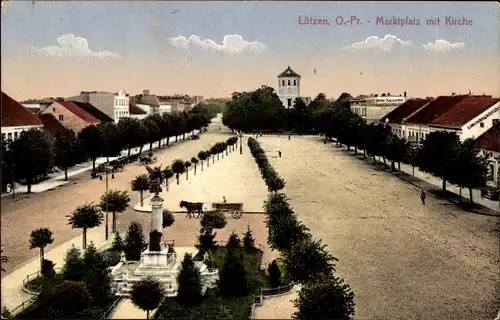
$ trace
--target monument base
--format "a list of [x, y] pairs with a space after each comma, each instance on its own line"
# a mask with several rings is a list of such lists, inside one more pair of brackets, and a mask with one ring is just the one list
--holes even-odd
[[143, 252], [142, 251], [141, 258], [142, 264], [145, 266], [167, 266], [172, 259], [169, 259], [168, 250], [169, 252], [168, 248], [165, 248], [160, 251], [151, 251], [148, 249]]

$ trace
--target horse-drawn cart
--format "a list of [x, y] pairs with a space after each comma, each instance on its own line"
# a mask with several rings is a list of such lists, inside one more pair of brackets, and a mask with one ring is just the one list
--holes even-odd
[[238, 219], [242, 217], [243, 213], [243, 203], [212, 203], [212, 206], [213, 210], [220, 211], [224, 213], [230, 213], [234, 219]]

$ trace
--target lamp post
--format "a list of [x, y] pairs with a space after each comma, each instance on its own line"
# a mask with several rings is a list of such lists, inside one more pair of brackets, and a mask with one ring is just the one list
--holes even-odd
[[108, 226], [108, 195], [107, 197], [108, 189], [108, 172], [107, 167], [106, 165], [105, 176], [105, 209], [106, 213], [105, 222], [105, 240], [108, 240], [109, 235]]
[[239, 137], [240, 143], [240, 155], [242, 155], [242, 139], [243, 135], [240, 131]]

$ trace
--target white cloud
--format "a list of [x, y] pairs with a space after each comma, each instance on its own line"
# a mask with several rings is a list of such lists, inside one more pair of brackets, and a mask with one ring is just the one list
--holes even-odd
[[455, 42], [457, 43], [452, 43], [443, 39], [438, 39], [434, 41], [434, 43], [430, 42], [426, 44], [422, 45], [424, 49], [428, 51], [438, 52], [445, 53], [443, 52], [448, 52], [456, 50], [460, 50], [465, 48], [465, 44], [463, 43]]
[[39, 47], [31, 47], [36, 52], [48, 56], [66, 58], [71, 58], [104, 59], [106, 58], [119, 59], [123, 58], [119, 53], [108, 51], [92, 51], [89, 47], [87, 39], [70, 34], [66, 34], [57, 38], [57, 45], [53, 46]]
[[350, 45], [342, 47], [341, 50], [354, 51], [363, 51], [367, 50], [374, 51], [381, 51], [388, 52], [397, 46], [402, 47], [409, 47], [414, 45], [411, 41], [405, 41], [400, 39], [393, 35], [388, 34], [381, 38], [375, 36], [371, 36], [367, 38], [363, 41], [354, 43]]
[[263, 52], [267, 50], [267, 46], [263, 43], [258, 41], [250, 41], [244, 40], [242, 36], [235, 34], [231, 35], [225, 35], [220, 45], [211, 39], [202, 39], [198, 36], [192, 35], [187, 38], [183, 36], [180, 36], [168, 38], [169, 43], [176, 48], [183, 48], [188, 49], [192, 46], [201, 48], [201, 50], [222, 52], [232, 54], [241, 53], [246, 51], [257, 52]]

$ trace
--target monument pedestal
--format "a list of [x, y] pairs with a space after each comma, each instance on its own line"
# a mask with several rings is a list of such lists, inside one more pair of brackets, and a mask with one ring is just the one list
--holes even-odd
[[143, 252], [142, 251], [141, 258], [142, 262], [141, 265], [146, 266], [167, 266], [170, 262], [168, 258], [168, 248], [166, 248], [159, 251], [151, 251], [148, 249]]

